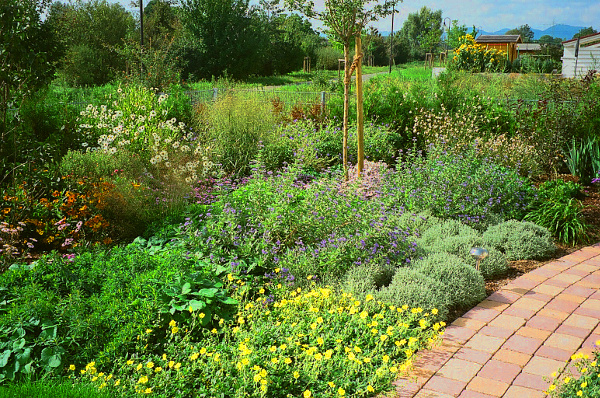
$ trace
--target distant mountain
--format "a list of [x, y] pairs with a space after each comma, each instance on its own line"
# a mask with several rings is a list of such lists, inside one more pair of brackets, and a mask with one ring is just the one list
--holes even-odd
[[[532, 30], [534, 33], [534, 40], [537, 40], [544, 35], [548, 35], [566, 40], [570, 39], [584, 27], [577, 26], [573, 26], [562, 24], [558, 24], [543, 30], [532, 28]], [[489, 32], [482, 30], [479, 34], [494, 35], [503, 35], [511, 29], [505, 28], [494, 32]]]

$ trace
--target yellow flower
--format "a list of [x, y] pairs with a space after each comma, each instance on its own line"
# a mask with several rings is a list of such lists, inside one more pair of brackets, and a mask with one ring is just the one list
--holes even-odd
[[71, 364], [69, 367], [70, 370], [73, 371], [76, 369], [75, 365]]
[[143, 376], [138, 380], [137, 384], [144, 384], [148, 382], [148, 378], [147, 376]]
[[202, 349], [201, 347], [200, 354], [204, 355], [205, 354], [206, 354], [207, 351], [206, 348], [203, 347]]
[[190, 357], [190, 360], [194, 361], [199, 357], [199, 353], [195, 352], [197, 353], [193, 353]]
[[549, 386], [548, 391], [552, 391], [555, 390], [556, 386], [553, 384]]
[[367, 294], [365, 298], [365, 302], [366, 300], [367, 302], [373, 300], [374, 298], [371, 294]]
[[145, 333], [146, 331], [146, 334], [150, 334], [152, 331], [152, 329], [148, 329], [150, 328], [146, 329]]
[[175, 334], [179, 331], [179, 328], [177, 327], [173, 327], [172, 329], [172, 333]]
[[296, 380], [297, 379], [301, 376], [300, 375], [296, 370], [293, 374], [293, 376]]
[[146, 388], [148, 389], [144, 390], [145, 395], [146, 394], [150, 394], [152, 392], [152, 388]]
[[175, 322], [177, 321], [171, 320], [169, 324], [169, 325], [171, 328], [176, 326], [177, 323]]
[[129, 360], [125, 363], [128, 365], [132, 365], [133, 363], [133, 361], [131, 360]]
[[120, 379], [115, 381], [114, 386], [116, 386], [120, 385]]
[[276, 357], [273, 357], [271, 360], [272, 363], [277, 364], [279, 361], [280, 360]]
[[567, 384], [568, 384], [571, 379], [570, 377], [566, 377], [564, 380], [564, 383]]
[[270, 352], [275, 352], [277, 349], [277, 347], [275, 346], [271, 346], [269, 349]]
[[248, 358], [243, 358], [241, 361], [242, 364], [244, 365], [248, 365], [249, 363], [249, 362]]
[[141, 363], [137, 365], [136, 370], [139, 371], [143, 366]]
[[254, 375], [253, 379], [255, 383], [256, 383], [260, 382], [261, 378], [260, 374], [255, 374], [257, 375]]
[[156, 367], [155, 370], [156, 373], [158, 373], [162, 371], [162, 367]]
[[154, 367], [154, 363], [152, 362], [148, 362], [146, 366], [151, 369]]
[[171, 360], [170, 362], [169, 360], [168, 366], [169, 368], [173, 368], [173, 367], [175, 364], [175, 362]]
[[369, 392], [373, 392], [375, 391], [373, 387], [370, 385], [367, 386], [367, 391]]
[[323, 345], [324, 343], [324, 341], [322, 337], [318, 337], [317, 340], [318, 345]]
[[382, 358], [382, 361], [385, 363], [389, 362], [390, 357], [388, 355], [384, 355]]
[[174, 369], [177, 370], [181, 367], [181, 363], [177, 362], [179, 363], [177, 363], [174, 365]]
[[289, 357], [288, 357], [284, 359], [285, 364], [288, 364], [289, 365], [292, 361]]
[[582, 396], [583, 394], [582, 390], [578, 390], [580, 391], [577, 391], [576, 395], [578, 396]]
[[345, 395], [345, 391], [344, 389], [340, 387], [338, 390], [338, 394], [339, 396], [343, 396]]
[[439, 309], [435, 308], [431, 310], [431, 312], [433, 315], [437, 315], [438, 314], [438, 310]]
[[336, 387], [335, 386], [335, 383], [334, 383], [330, 381], [329, 383], [328, 381], [328, 385], [332, 388]]
[[197, 316], [201, 319], [203, 319], [205, 316], [205, 314], [203, 313], [201, 313]]
[[303, 397], [306, 398], [310, 398], [312, 395], [310, 390], [305, 390], [303, 394]]

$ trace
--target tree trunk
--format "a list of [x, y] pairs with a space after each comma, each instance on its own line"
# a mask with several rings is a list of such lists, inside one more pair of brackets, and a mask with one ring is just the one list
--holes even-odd
[[343, 122], [343, 156], [344, 178], [345, 181], [348, 181], [349, 177], [348, 172], [348, 158], [347, 154], [348, 142], [348, 131], [349, 111], [350, 81], [351, 83], [350, 68], [351, 66], [349, 60], [349, 42], [344, 43], [344, 58], [345, 62], [344, 69], [344, 99]]
[[356, 44], [355, 51], [355, 57], [357, 58], [356, 75], [356, 88], [357, 122], [358, 158], [357, 161], [358, 178], [360, 178], [364, 168], [364, 130], [363, 107], [363, 98], [362, 75], [362, 56], [361, 39], [360, 34], [355, 39]]

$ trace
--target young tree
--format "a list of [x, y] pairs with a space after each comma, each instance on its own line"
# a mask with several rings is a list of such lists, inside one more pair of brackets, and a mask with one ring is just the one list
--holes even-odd
[[[356, 67], [360, 65], [363, 54], [359, 51], [355, 54], [354, 61], [350, 65], [350, 43], [355, 37], [360, 44], [360, 37], [362, 31], [369, 23], [387, 15], [391, 14], [393, 7], [402, 0], [325, 0], [323, 9], [316, 8], [313, 1], [295, 0], [285, 0], [288, 7], [293, 10], [301, 12], [308, 17], [322, 21], [325, 26], [325, 33], [335, 38], [343, 45], [345, 65], [344, 72], [344, 102], [343, 125], [343, 152], [344, 178], [348, 180], [348, 161], [347, 157], [348, 137], [348, 116], [351, 76]], [[364, 160], [361, 156], [363, 152], [364, 143], [360, 123], [358, 129], [358, 173], [361, 173]], [[358, 113], [361, 114], [362, 104], [357, 100]], [[363, 93], [356, 93], [359, 98]], [[360, 45], [356, 46], [360, 50]]]
[[449, 47], [452, 49], [458, 48], [460, 44], [459, 39], [467, 34], [469, 34], [474, 37], [476, 37], [478, 32], [475, 26], [473, 26], [470, 33], [466, 25], [459, 25], [459, 20], [452, 20], [451, 25], [449, 29], [447, 38]]

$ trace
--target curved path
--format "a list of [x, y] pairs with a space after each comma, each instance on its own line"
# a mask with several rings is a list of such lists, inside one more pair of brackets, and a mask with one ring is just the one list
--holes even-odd
[[388, 394], [389, 398], [446, 398], [450, 397], [473, 398], [529, 398], [546, 397], [545, 391], [550, 384], [550, 375], [566, 365], [572, 355], [577, 352], [591, 353], [595, 341], [600, 340], [600, 242], [548, 263], [510, 282], [447, 327], [441, 344], [431, 350], [422, 352], [414, 362], [414, 368], [410, 374], [395, 382], [396, 391]]

